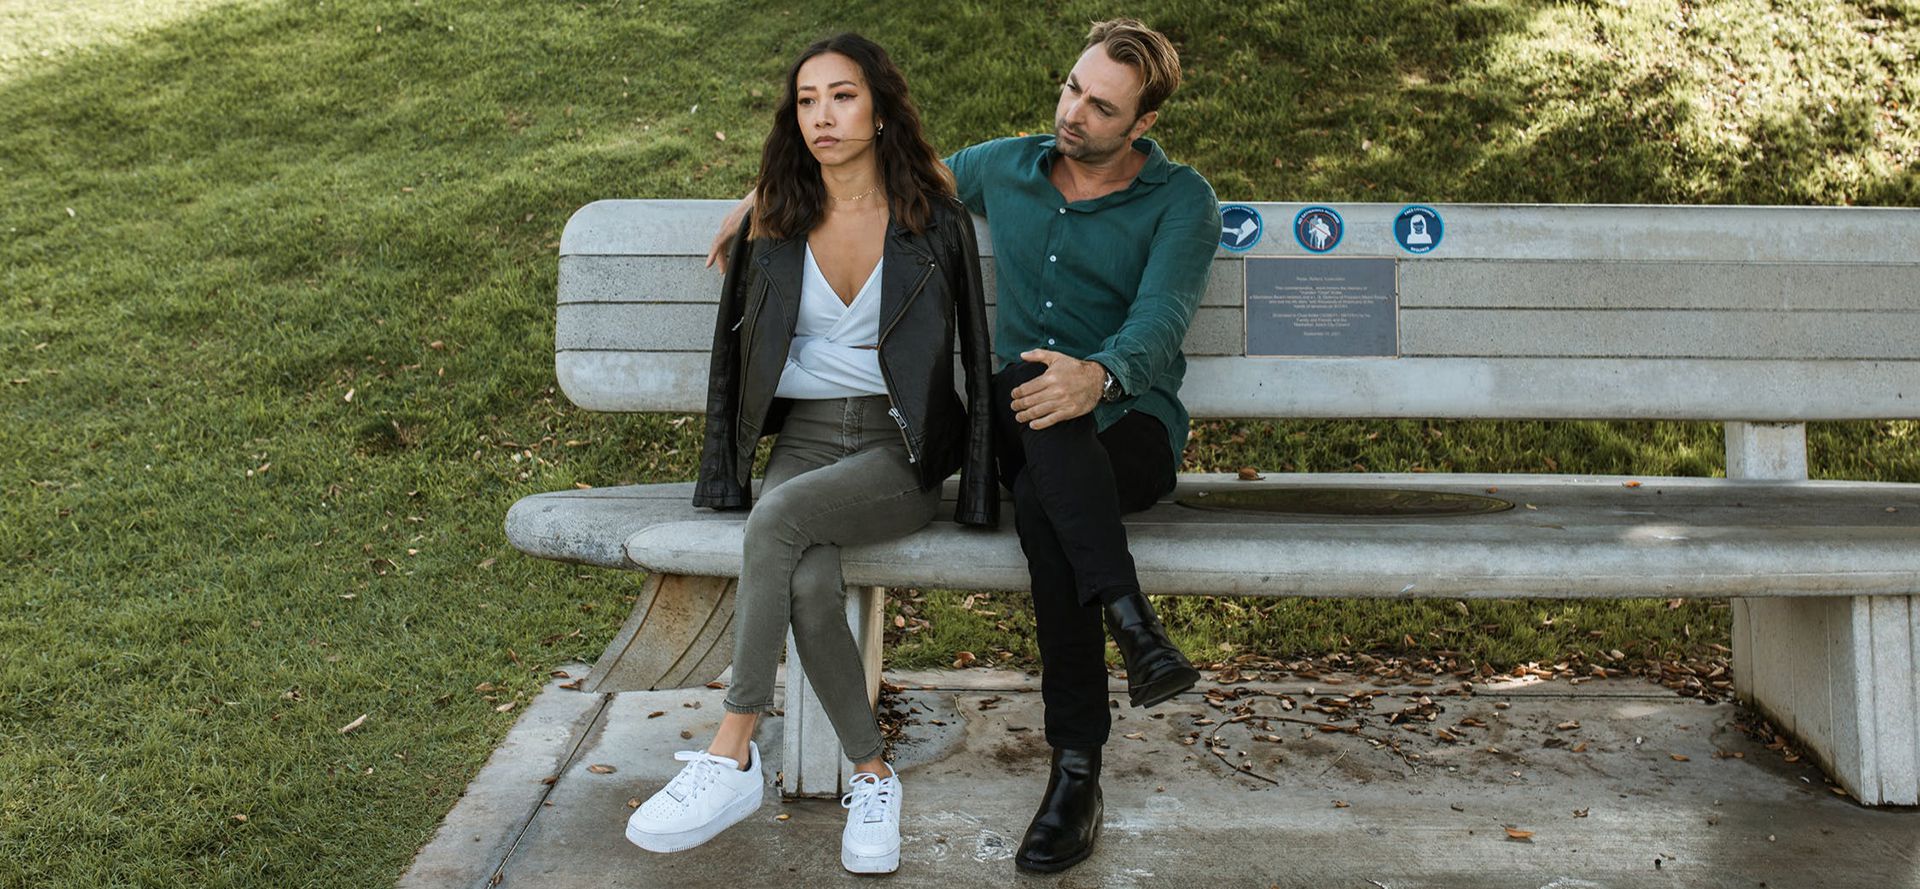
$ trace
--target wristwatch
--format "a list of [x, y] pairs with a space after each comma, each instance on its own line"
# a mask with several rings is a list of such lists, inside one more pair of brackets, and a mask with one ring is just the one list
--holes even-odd
[[1116, 402], [1125, 397], [1125, 393], [1112, 372], [1103, 367], [1104, 379], [1100, 397], [1100, 401], [1109, 403]]

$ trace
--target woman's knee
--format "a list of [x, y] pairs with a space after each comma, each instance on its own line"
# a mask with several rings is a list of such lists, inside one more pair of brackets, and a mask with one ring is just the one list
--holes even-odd
[[788, 548], [804, 544], [803, 523], [804, 504], [797, 498], [783, 495], [782, 490], [776, 490], [757, 501], [749, 511], [744, 530], [746, 553], [750, 559], [757, 551]]
[[808, 547], [794, 567], [791, 586], [792, 606], [791, 612], [796, 628], [824, 617], [843, 621], [844, 586], [838, 547], [825, 545]]

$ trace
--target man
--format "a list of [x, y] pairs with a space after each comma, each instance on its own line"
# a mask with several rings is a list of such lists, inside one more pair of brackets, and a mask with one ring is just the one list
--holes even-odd
[[[1146, 134], [1181, 78], [1177, 52], [1164, 36], [1129, 18], [1095, 24], [1060, 92], [1052, 135], [1001, 139], [964, 148], [947, 159], [967, 208], [989, 218], [995, 251], [998, 309], [993, 340], [1001, 371], [995, 376], [995, 433], [1002, 481], [1014, 492], [1017, 531], [1028, 559], [1043, 670], [1046, 738], [1053, 750], [1049, 784], [1015, 858], [1020, 869], [1044, 872], [1065, 870], [1091, 854], [1101, 822], [1100, 753], [1109, 733], [1102, 623], [1115, 639], [1126, 667], [1131, 704], [1151, 708], [1192, 686], [1199, 675], [1169, 639], [1140, 588], [1120, 516], [1144, 509], [1172, 490], [1188, 432], [1188, 414], [1176, 395], [1186, 370], [1181, 345], [1202, 295], [1221, 229], [1217, 201], [1207, 181], [1191, 168], [1171, 162]], [[714, 243], [717, 253], [745, 210], [744, 202]]]

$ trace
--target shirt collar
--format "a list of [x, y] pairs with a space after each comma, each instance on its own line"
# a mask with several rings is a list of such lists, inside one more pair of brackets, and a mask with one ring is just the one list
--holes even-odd
[[[1139, 181], [1150, 184], [1162, 184], [1168, 181], [1172, 172], [1172, 163], [1157, 143], [1150, 138], [1142, 137], [1132, 142], [1132, 148], [1145, 154], [1148, 159], [1135, 178]], [[1050, 168], [1056, 155], [1057, 137], [1049, 136], [1038, 143], [1043, 150], [1038, 162], [1043, 172]]]

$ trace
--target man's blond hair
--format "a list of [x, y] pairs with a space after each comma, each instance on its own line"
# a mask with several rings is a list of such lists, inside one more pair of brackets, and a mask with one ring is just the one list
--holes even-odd
[[1143, 115], [1157, 110], [1181, 83], [1181, 70], [1178, 52], [1168, 38], [1135, 19], [1119, 18], [1093, 24], [1087, 36], [1086, 49], [1103, 44], [1109, 57], [1137, 70], [1143, 79], [1136, 114]]

